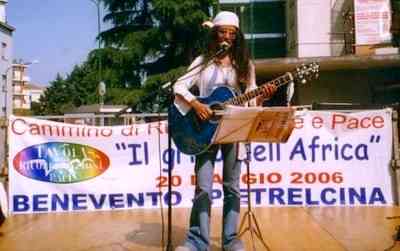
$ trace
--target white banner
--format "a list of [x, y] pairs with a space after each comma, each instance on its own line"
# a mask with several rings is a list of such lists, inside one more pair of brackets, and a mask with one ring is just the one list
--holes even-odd
[[[14, 213], [26, 213], [145, 208], [157, 208], [161, 203], [168, 204], [167, 183], [167, 133], [166, 122], [127, 126], [97, 127], [59, 123], [22, 117], [11, 117], [9, 129], [10, 149], [10, 211]], [[393, 204], [389, 166], [392, 148], [391, 110], [377, 110], [347, 114], [334, 112], [314, 111], [296, 112], [296, 128], [286, 144], [252, 143], [252, 159], [250, 163], [251, 174], [247, 177], [245, 165], [242, 166], [241, 189], [242, 204], [246, 205], [247, 195], [246, 184], [250, 181], [253, 206], [384, 206]], [[171, 201], [174, 207], [191, 207], [195, 181], [193, 174], [194, 158], [183, 154], [173, 148], [173, 168]], [[214, 205], [222, 205], [222, 188], [221, 161], [219, 154], [217, 162], [213, 189]]]
[[391, 41], [391, 36], [390, 29], [391, 21], [390, 0], [354, 0], [354, 11], [355, 33], [356, 44], [359, 45], [377, 44], [382, 43], [386, 43]]

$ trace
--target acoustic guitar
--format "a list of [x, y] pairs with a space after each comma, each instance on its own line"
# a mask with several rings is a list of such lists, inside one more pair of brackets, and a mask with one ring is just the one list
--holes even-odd
[[262, 95], [264, 90], [263, 85], [272, 84], [278, 87], [285, 85], [292, 82], [305, 84], [309, 80], [317, 78], [319, 71], [319, 66], [316, 62], [305, 65], [298, 66], [293, 72], [288, 72], [273, 80], [265, 83], [255, 89], [243, 94], [239, 95], [230, 87], [225, 85], [221, 85], [216, 87], [208, 97], [197, 97], [200, 102], [209, 106], [215, 113], [209, 120], [203, 121], [197, 117], [196, 112], [192, 108], [187, 114], [182, 115], [175, 105], [171, 105], [168, 116], [168, 125], [170, 129], [171, 136], [175, 144], [180, 151], [186, 154], [193, 155], [197, 155], [207, 150], [212, 144], [213, 137], [218, 125], [219, 120], [221, 116], [216, 115], [221, 113], [226, 105], [242, 105], [252, 99]]

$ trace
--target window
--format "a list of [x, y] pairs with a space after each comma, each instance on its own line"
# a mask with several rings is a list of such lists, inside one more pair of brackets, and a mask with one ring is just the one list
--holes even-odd
[[254, 58], [263, 58], [286, 57], [286, 28], [285, 1], [270, 1], [258, 1], [251, 3], [247, 1], [242, 1], [242, 3], [236, 3], [233, 1], [221, 1], [221, 9], [235, 12], [239, 16], [241, 23], [241, 28], [245, 34], [251, 52], [254, 53]]
[[2, 88], [2, 92], [7, 92], [7, 78], [6, 74], [2, 74], [2, 83], [1, 81]]
[[8, 60], [7, 57], [7, 50], [6, 52], [7, 48], [7, 44], [4, 42], [2, 42], [1, 49], [1, 58], [6, 61]]

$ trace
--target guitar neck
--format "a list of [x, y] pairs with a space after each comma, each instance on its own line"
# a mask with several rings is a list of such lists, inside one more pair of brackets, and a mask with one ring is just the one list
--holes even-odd
[[264, 85], [271, 84], [275, 85], [277, 88], [293, 81], [293, 77], [291, 73], [287, 73], [275, 79], [270, 81], [263, 84], [259, 87], [253, 90], [247, 92], [241, 95], [235, 97], [227, 101], [225, 104], [232, 105], [241, 105], [258, 96], [262, 95], [264, 92]]

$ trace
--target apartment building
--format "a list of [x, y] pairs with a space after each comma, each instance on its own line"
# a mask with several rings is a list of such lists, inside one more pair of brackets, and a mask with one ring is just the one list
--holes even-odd
[[7, 131], [6, 123], [6, 119], [11, 113], [11, 85], [9, 79], [11, 78], [12, 60], [12, 36], [15, 29], [7, 23], [6, 12], [6, 8], [7, 0], [0, 0], [0, 67], [0, 87], [1, 85], [0, 92], [0, 175], [4, 169], [3, 168], [6, 164], [6, 129]]
[[12, 41], [12, 34], [15, 29], [7, 23], [6, 12], [6, 8], [7, 0], [0, 0], [0, 62], [1, 81], [0, 84], [1, 85], [0, 96], [0, 117], [4, 117], [11, 114], [11, 110], [9, 109], [11, 102], [11, 97], [10, 95], [11, 91], [10, 82], [8, 81], [11, 77], [12, 57], [12, 50], [13, 46]]
[[46, 87], [41, 87], [40, 85], [31, 83], [31, 80], [27, 73], [27, 68], [28, 70], [29, 65], [25, 63], [14, 63], [12, 66], [12, 103], [13, 109], [31, 109], [32, 102], [39, 102], [40, 97], [43, 93]]
[[44, 87], [38, 84], [30, 82], [27, 85], [25, 88], [25, 95], [26, 105], [26, 109], [31, 109], [32, 107], [32, 103], [38, 103], [40, 102], [40, 98], [43, 94], [46, 89], [46, 87]]
[[30, 79], [27, 75], [26, 73], [27, 69], [26, 65], [22, 63], [14, 63], [12, 66], [12, 105], [13, 109], [23, 109], [26, 103], [25, 96], [25, 88], [30, 81]]

